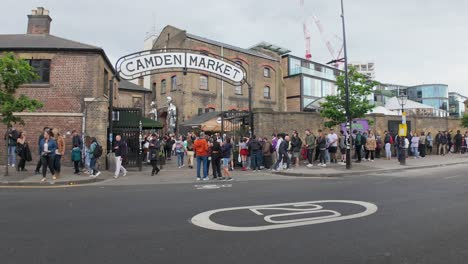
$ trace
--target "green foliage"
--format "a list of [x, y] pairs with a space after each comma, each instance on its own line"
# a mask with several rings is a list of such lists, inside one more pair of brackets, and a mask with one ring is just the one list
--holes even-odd
[[18, 58], [12, 53], [5, 53], [0, 59], [0, 111], [2, 122], [9, 127], [14, 123], [24, 124], [24, 121], [19, 117], [12, 114], [16, 112], [21, 112], [26, 110], [33, 111], [43, 106], [43, 104], [37, 100], [31, 99], [24, 95], [20, 95], [19, 97], [15, 96], [17, 88], [23, 84], [30, 83], [38, 77], [34, 70], [27, 61]]
[[464, 128], [468, 128], [468, 114], [464, 114], [464, 115], [461, 120], [461, 124]]
[[[350, 67], [348, 73], [349, 88], [350, 108], [351, 119], [359, 118], [363, 118], [368, 112], [374, 108], [374, 105], [366, 98], [372, 94], [373, 87], [377, 86], [379, 82], [369, 80], [368, 77], [356, 71], [355, 67]], [[338, 95], [330, 95], [325, 97], [326, 102], [321, 103], [322, 110], [321, 111], [321, 116], [327, 119], [324, 125], [329, 128], [340, 124], [346, 122], [346, 113], [345, 111], [346, 99], [345, 77], [344, 74], [337, 77]]]

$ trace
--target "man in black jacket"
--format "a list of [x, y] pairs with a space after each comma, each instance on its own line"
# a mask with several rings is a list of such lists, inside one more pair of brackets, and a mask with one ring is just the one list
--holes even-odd
[[288, 148], [290, 139], [289, 136], [279, 135], [278, 136], [285, 139], [281, 141], [281, 143], [278, 150], [278, 159], [273, 169], [273, 171], [278, 171], [279, 165], [285, 162], [287, 162]]
[[256, 139], [256, 135], [253, 135], [252, 137], [247, 144], [251, 158], [251, 169], [255, 171], [260, 170], [260, 168], [261, 164], [260, 164], [262, 152], [262, 146], [260, 142]]

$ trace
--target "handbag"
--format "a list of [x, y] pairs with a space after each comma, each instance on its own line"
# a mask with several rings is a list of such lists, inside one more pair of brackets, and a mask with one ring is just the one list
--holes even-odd
[[242, 161], [242, 159], [240, 154], [239, 152], [238, 158], [238, 162], [241, 163]]

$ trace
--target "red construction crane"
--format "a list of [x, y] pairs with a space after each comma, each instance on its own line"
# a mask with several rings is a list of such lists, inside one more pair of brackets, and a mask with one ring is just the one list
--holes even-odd
[[[312, 56], [311, 57], [310, 35], [310, 31], [308, 30], [307, 23], [307, 19], [304, 19], [303, 24], [303, 31], [305, 43], [305, 58], [308, 60], [310, 60]], [[304, 6], [304, 0], [299, 0], [301, 8], [305, 7]]]

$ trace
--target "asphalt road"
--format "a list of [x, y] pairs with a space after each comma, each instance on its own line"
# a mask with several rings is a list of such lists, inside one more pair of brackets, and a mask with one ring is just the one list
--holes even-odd
[[[381, 175], [368, 175], [328, 179], [291, 178], [287, 180], [270, 180], [246, 182], [231, 182], [223, 188], [213, 189], [194, 187], [203, 183], [141, 186], [95, 186], [47, 189], [0, 189], [0, 264], [38, 263], [56, 264], [71, 263], [205, 263], [360, 263], [468, 263], [468, 175], [465, 164], [450, 167]], [[259, 231], [215, 231], [194, 225], [191, 221], [192, 217], [205, 211], [223, 208], [323, 200], [342, 200], [361, 201], [374, 204], [379, 208], [375, 213], [362, 217], [337, 221]], [[247, 209], [215, 213], [210, 219], [225, 226], [249, 227], [269, 224], [260, 216]], [[278, 222], [312, 216], [321, 217], [337, 212], [343, 215], [357, 214], [365, 209], [359, 205], [342, 203], [321, 204], [331, 211], [316, 214], [280, 216], [273, 219]]]

